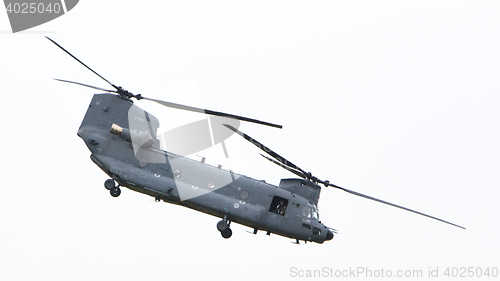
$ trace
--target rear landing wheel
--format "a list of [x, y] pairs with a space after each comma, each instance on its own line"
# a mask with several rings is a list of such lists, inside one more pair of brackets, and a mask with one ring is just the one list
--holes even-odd
[[230, 238], [232, 235], [232, 230], [230, 228], [226, 228], [228, 229], [222, 232], [221, 233], [222, 237], [226, 239]]
[[108, 190], [110, 190], [116, 187], [115, 181], [112, 179], [107, 179], [104, 183], [104, 187]]
[[112, 188], [110, 191], [110, 193], [112, 197], [118, 197], [121, 193], [121, 189], [118, 187], [114, 187], [116, 188]]

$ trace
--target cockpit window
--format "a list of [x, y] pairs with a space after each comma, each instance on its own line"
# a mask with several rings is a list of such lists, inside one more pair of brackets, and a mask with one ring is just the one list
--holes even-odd
[[319, 220], [319, 214], [317, 208], [313, 205], [309, 205], [309, 204], [303, 208], [303, 217], [307, 218], [311, 218], [317, 220]]
[[321, 234], [321, 230], [317, 227], [314, 227], [313, 230], [313, 235], [320, 235]]
[[312, 218], [316, 220], [319, 220], [319, 213], [317, 209], [315, 208], [313, 208], [312, 213]]
[[307, 218], [311, 218], [312, 217], [311, 212], [311, 208], [305, 207], [303, 209], [303, 217]]

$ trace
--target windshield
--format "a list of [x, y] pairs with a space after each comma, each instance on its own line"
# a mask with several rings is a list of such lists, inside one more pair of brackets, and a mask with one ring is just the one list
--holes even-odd
[[313, 206], [312, 213], [312, 218], [316, 220], [319, 220], [319, 213], [316, 207]]
[[317, 220], [319, 220], [319, 214], [318, 210], [315, 205], [309, 204], [308, 204], [304, 207], [303, 212], [303, 216], [307, 218], [311, 218]]

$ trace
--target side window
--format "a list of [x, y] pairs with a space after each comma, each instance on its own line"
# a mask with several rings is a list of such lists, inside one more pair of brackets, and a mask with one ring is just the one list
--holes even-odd
[[288, 199], [283, 198], [278, 196], [274, 196], [269, 210], [271, 212], [284, 216], [288, 203]]

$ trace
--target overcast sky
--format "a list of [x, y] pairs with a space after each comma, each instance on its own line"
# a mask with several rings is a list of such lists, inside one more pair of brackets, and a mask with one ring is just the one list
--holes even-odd
[[[498, 177], [500, 169], [500, 83], [500, 2], [494, 1], [157, 1], [130, 2], [107, 0], [81, 2], [69, 13], [50, 22], [18, 34], [12, 34], [6, 13], [0, 11], [0, 93], [2, 97], [2, 145], [0, 209], [0, 280], [219, 280], [284, 280], [309, 270], [334, 270], [365, 269], [375, 271], [421, 271], [423, 281], [429, 277], [429, 270], [438, 270], [440, 277], [453, 268], [500, 268], [500, 186]], [[123, 188], [121, 196], [113, 199], [102, 185], [107, 177], [89, 158], [90, 153], [76, 133], [95, 90], [54, 81], [55, 77], [107, 88], [107, 84], [44, 38], [50, 36], [111, 82], [148, 97], [212, 109], [281, 124], [282, 130], [242, 122], [240, 129], [316, 176], [341, 186], [429, 214], [466, 227], [462, 229], [337, 190], [323, 188], [319, 205], [321, 222], [341, 233], [325, 244], [293, 245], [290, 239], [264, 233], [248, 234], [249, 228], [232, 223], [233, 236], [225, 241], [216, 229], [217, 218], [166, 203], [157, 203], [150, 197]], [[225, 159], [220, 145], [197, 153], [211, 163], [277, 185], [280, 179], [294, 176], [257, 155], [260, 151], [236, 136], [226, 140], [230, 159]], [[206, 117], [165, 108], [143, 101], [135, 103], [160, 118], [160, 130], [165, 131]]]

